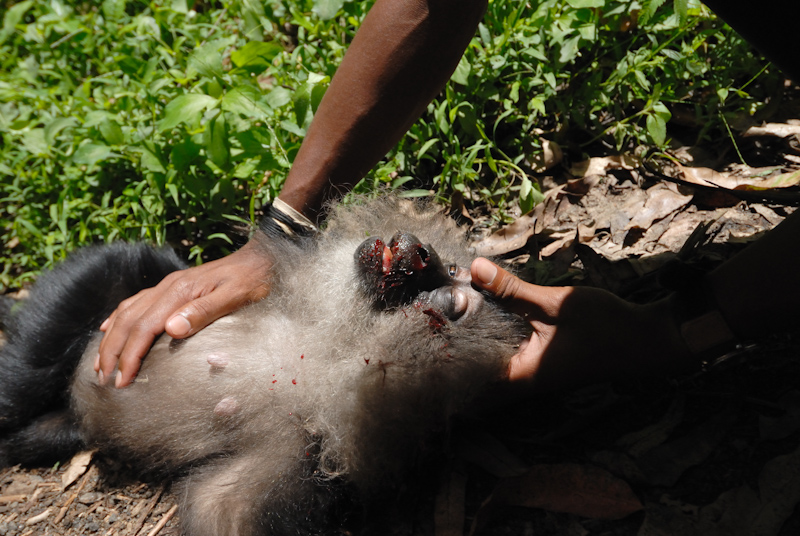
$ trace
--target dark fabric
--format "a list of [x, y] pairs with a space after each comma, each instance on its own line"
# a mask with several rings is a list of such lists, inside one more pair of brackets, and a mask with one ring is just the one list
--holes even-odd
[[778, 0], [765, 0], [755, 3], [733, 0], [707, 0], [703, 2], [736, 31], [783, 71], [786, 76], [800, 83], [800, 62], [795, 51], [797, 26], [797, 3]]

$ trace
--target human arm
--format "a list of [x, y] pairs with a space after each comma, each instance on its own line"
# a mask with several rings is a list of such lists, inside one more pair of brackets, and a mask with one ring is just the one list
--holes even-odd
[[[533, 334], [512, 359], [509, 368], [509, 380], [522, 390], [541, 392], [598, 381], [645, 375], [676, 373], [700, 369], [703, 358], [692, 353], [680, 329], [680, 320], [675, 316], [674, 297], [646, 305], [634, 305], [602, 290], [576, 287], [543, 287], [526, 283], [484, 259], [477, 259], [472, 266], [473, 283], [490, 292], [531, 323]], [[719, 311], [733, 334], [740, 340], [756, 339], [795, 326], [793, 312], [800, 298], [800, 280], [797, 276], [797, 267], [800, 260], [800, 211], [789, 217], [778, 227], [709, 274], [707, 284]]]
[[[485, 9], [487, 0], [378, 0], [363, 22], [321, 102], [280, 195], [280, 199], [313, 221], [319, 221], [325, 202], [350, 189], [399, 139], [448, 80], [470, 40]], [[164, 331], [175, 339], [190, 336], [220, 317], [268, 295], [271, 263], [258, 243], [260, 234], [256, 234], [247, 245], [225, 258], [173, 274], [151, 289], [144, 290], [121, 304], [101, 328], [105, 331], [95, 368], [109, 379], [116, 365], [120, 369], [114, 384], [120, 387], [128, 385], [138, 372], [141, 360], [153, 342]]]

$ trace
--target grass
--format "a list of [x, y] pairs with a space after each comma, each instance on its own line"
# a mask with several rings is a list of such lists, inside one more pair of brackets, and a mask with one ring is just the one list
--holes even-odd
[[[313, 115], [370, 2], [334, 0], [227, 0], [216, 2], [105, 0], [101, 3], [27, 0], [0, 7], [0, 234], [2, 238], [0, 287], [20, 287], [77, 246], [100, 241], [140, 240], [177, 245], [197, 262], [224, 254], [237, 245], [233, 227], [256, 219], [261, 206], [277, 195]], [[671, 3], [606, 0], [533, 1], [491, 0], [486, 16], [450, 83], [394, 150], [356, 187], [361, 192], [394, 187], [409, 196], [433, 196], [446, 203], [458, 192], [469, 202], [500, 206], [500, 216], [528, 210], [542, 197], [529, 163], [546, 137], [559, 142], [574, 156], [597, 151], [626, 151], [642, 145], [665, 147], [669, 142], [669, 121], [676, 106], [691, 110], [700, 128], [697, 139], [719, 136], [726, 116], [758, 112], [782, 81], [737, 35], [699, 4], [681, 3], [682, 14], [674, 14]]]

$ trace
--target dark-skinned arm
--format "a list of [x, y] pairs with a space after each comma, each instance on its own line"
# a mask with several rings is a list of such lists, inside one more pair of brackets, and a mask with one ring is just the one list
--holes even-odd
[[[392, 148], [448, 80], [473, 35], [486, 7], [486, 0], [378, 0], [365, 18], [322, 100], [280, 195], [280, 199], [313, 221], [319, 221], [324, 203], [336, 196], [347, 191]], [[157, 336], [164, 332], [175, 338], [188, 337], [223, 316], [269, 294], [271, 263], [260, 244], [262, 238], [257, 232], [247, 245], [225, 258], [172, 274], [157, 285], [125, 300], [103, 324], [104, 335], [95, 367], [101, 382], [107, 381], [117, 366], [119, 370], [114, 384], [120, 387], [128, 385], [138, 372], [141, 361]]]

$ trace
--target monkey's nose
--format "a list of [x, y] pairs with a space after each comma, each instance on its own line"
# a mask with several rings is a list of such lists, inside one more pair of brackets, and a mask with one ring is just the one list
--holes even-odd
[[389, 264], [390, 270], [399, 271], [409, 274], [422, 271], [430, 264], [432, 257], [431, 253], [427, 247], [413, 234], [404, 232], [398, 232], [393, 236], [388, 245], [384, 254], [384, 268]]

